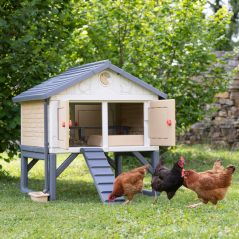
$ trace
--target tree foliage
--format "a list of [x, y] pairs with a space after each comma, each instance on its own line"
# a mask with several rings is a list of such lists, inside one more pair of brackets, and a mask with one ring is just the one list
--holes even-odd
[[50, 0], [44, 1], [36, 0], [32, 1], [22, 0], [5, 0], [0, 2], [0, 90], [0, 152], [4, 152], [7, 148], [8, 156], [7, 160], [11, 159], [16, 152], [18, 146], [15, 142], [20, 141], [20, 105], [12, 102], [13, 97], [49, 78], [49, 75], [59, 72], [59, 70], [66, 47], [70, 44], [71, 34], [76, 27], [81, 23], [72, 12], [79, 8], [78, 4], [70, 0]]
[[[239, 31], [239, 0], [228, 0], [229, 6], [229, 10], [232, 11], [232, 14], [229, 25], [229, 28], [223, 32], [223, 33], [228, 40], [222, 45], [217, 46], [217, 49], [220, 50], [224, 50], [229, 51], [233, 50], [234, 45], [235, 46], [238, 46], [239, 42], [239, 41], [235, 42], [233, 39], [233, 37], [238, 37]], [[223, 5], [226, 3], [221, 0], [210, 0], [212, 1], [208, 1], [208, 2], [212, 9], [214, 13], [223, 8]]]
[[74, 64], [83, 64], [104, 59], [110, 59], [112, 63], [120, 67], [162, 91], [168, 94], [169, 98], [176, 99], [176, 115], [179, 128], [190, 125], [198, 121], [204, 117], [203, 103], [212, 103], [214, 99], [212, 96], [218, 92], [222, 92], [226, 90], [227, 80], [223, 79], [223, 75], [225, 72], [222, 61], [218, 62], [215, 55], [211, 54], [211, 51], [215, 46], [224, 42], [224, 38], [220, 37], [229, 22], [231, 16], [225, 8], [221, 9], [214, 15], [206, 20], [203, 12], [205, 1], [181, 0], [162, 1], [158, 2], [150, 0], [138, 1], [100, 0], [102, 1], [91, 1], [86, 8], [86, 12], [85, 25], [74, 33], [75, 39], [75, 43], [69, 47], [70, 51], [74, 53], [68, 56]]
[[[146, 0], [108, 0], [76, 1], [68, 0], [26, 1], [3, 0], [0, 4], [0, 86], [2, 90], [0, 94], [0, 152], [7, 150], [10, 159], [16, 151], [16, 142], [20, 137], [20, 119], [19, 104], [12, 104], [12, 97], [36, 85], [49, 78], [49, 76], [64, 71], [67, 67], [106, 59], [169, 95], [169, 98], [176, 99], [177, 120], [179, 128], [191, 125], [203, 117], [202, 104], [213, 102], [212, 95], [219, 91], [224, 92], [228, 82], [221, 77], [224, 70], [222, 63], [217, 62], [214, 55], [210, 54], [211, 49], [225, 40], [221, 36], [229, 22], [230, 14], [224, 9], [220, 9], [215, 15], [205, 20], [203, 12], [204, 0], [195, 1], [191, 0], [164, 0], [160, 1]], [[214, 67], [209, 68], [214, 63]]]

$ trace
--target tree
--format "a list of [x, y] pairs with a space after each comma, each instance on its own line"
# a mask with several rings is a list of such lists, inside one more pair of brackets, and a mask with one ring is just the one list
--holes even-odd
[[[212, 96], [219, 92], [225, 92], [228, 82], [222, 75], [226, 73], [222, 61], [218, 62], [215, 55], [210, 53], [216, 45], [224, 43], [225, 39], [221, 35], [230, 21], [231, 16], [225, 8], [220, 9], [216, 14], [206, 19], [203, 12], [204, 8], [205, 0], [198, 1], [186, 0], [162, 1], [158, 2], [151, 0], [146, 1], [102, 0], [100, 1], [91, 1], [86, 8], [86, 19], [83, 27], [74, 33], [75, 39], [75, 43], [68, 48], [75, 53], [68, 56], [75, 64], [83, 64], [105, 59], [110, 59], [112, 63], [120, 67], [162, 91], [168, 94], [169, 98], [176, 99], [176, 113], [178, 129], [188, 126], [200, 120], [205, 116], [203, 106], [203, 104], [210, 104], [215, 100]], [[91, 13], [93, 9], [94, 14]]]
[[19, 146], [17, 143], [20, 139], [20, 104], [15, 104], [11, 101], [13, 97], [49, 78], [49, 76], [60, 72], [60, 66], [72, 33], [76, 27], [81, 25], [80, 19], [76, 19], [75, 12], [79, 11], [81, 5], [76, 2], [69, 0], [51, 0], [43, 1], [37, 0], [33, 1], [21, 0], [5, 0], [0, 2], [0, 90], [0, 152], [7, 151], [9, 157], [4, 159], [8, 161], [15, 155]]
[[[239, 29], [239, 0], [230, 0], [228, 1], [229, 5], [229, 10], [232, 11], [232, 15], [230, 20], [229, 27], [224, 33], [228, 41], [226, 41], [223, 45], [217, 46], [217, 49], [220, 50], [224, 50], [229, 51], [233, 50], [233, 47], [239, 44], [238, 40], [237, 42], [235, 42], [233, 41], [233, 37], [238, 37]], [[212, 9], [214, 13], [215, 13], [223, 7], [223, 4], [226, 4], [221, 0], [217, 0], [213, 1], [208, 1], [208, 2]]]

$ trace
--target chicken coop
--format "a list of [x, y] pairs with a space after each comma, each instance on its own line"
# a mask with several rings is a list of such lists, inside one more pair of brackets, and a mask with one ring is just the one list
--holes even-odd
[[[159, 146], [175, 146], [175, 99], [167, 100], [166, 94], [112, 64], [109, 60], [105, 60], [71, 68], [60, 74], [24, 92], [13, 98], [13, 102], [21, 102], [21, 193], [28, 193], [35, 191], [28, 188], [28, 172], [40, 160], [45, 160], [45, 184], [44, 193], [49, 193], [49, 200], [56, 200], [56, 179], [79, 154], [83, 154], [93, 178], [97, 189], [103, 203], [107, 203], [108, 197], [112, 190], [115, 177], [122, 172], [122, 156], [127, 155], [135, 156], [143, 164], [148, 164], [146, 157], [151, 158], [151, 165], [149, 172], [153, 174], [154, 169], [159, 159]], [[57, 168], [56, 164], [57, 154], [70, 153], [69, 157]], [[143, 193], [147, 195], [154, 195], [154, 191], [144, 190]], [[108, 152], [113, 152], [114, 158], [109, 157]], [[115, 199], [123, 202], [123, 197]]]

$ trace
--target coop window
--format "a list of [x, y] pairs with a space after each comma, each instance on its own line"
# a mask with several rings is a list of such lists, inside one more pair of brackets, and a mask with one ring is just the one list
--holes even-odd
[[113, 78], [111, 73], [106, 71], [102, 72], [101, 72], [99, 76], [99, 80], [100, 84], [104, 86], [108, 86], [113, 82]]

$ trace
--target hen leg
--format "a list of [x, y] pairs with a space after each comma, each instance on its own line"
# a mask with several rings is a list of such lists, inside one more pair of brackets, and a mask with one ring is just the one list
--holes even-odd
[[176, 192], [167, 192], [167, 195], [169, 202], [170, 205], [170, 201], [173, 196], [174, 196]]
[[206, 203], [201, 202], [201, 203], [188, 206], [185, 207], [189, 208], [194, 208], [200, 205], [204, 205]]
[[129, 201], [128, 199], [124, 204], [123, 202], [123, 205], [127, 204]]
[[214, 207], [214, 210], [218, 209], [217, 208], [217, 203]]
[[128, 203], [128, 202], [132, 203], [131, 202], [133, 199], [134, 195], [128, 195], [126, 196], [128, 200], [124, 203], [122, 204], [124, 205]]
[[196, 199], [193, 200], [196, 201], [200, 199], [199, 195], [198, 194]]
[[153, 204], [157, 203], [157, 191], [155, 191], [155, 199]]

